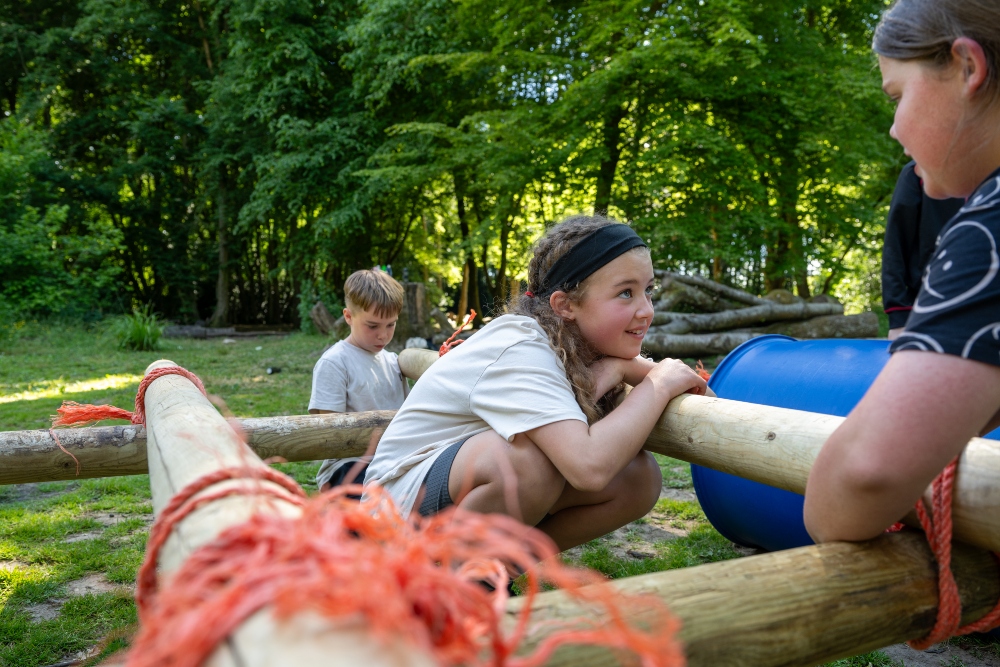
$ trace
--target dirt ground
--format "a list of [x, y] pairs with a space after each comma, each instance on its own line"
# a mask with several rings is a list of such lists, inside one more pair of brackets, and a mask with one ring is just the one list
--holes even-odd
[[905, 667], [1000, 667], [1000, 638], [958, 639], [937, 645], [926, 651], [916, 651], [903, 644], [894, 645], [880, 650]]

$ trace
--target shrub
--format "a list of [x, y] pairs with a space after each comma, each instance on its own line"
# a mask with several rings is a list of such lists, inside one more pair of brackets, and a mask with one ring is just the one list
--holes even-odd
[[140, 351], [151, 351], [156, 349], [163, 333], [164, 323], [156, 314], [152, 312], [151, 305], [133, 309], [132, 315], [124, 315], [115, 320], [112, 327], [113, 332], [118, 341], [119, 348]]

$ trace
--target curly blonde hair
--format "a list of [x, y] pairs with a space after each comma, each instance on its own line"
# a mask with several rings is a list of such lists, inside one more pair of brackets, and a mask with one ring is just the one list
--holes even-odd
[[[578, 403], [591, 424], [600, 419], [613, 408], [615, 399], [625, 386], [620, 385], [601, 397], [595, 396], [595, 381], [589, 365], [603, 357], [582, 335], [576, 323], [562, 318], [553, 311], [547, 296], [542, 296], [544, 277], [555, 262], [585, 237], [602, 227], [620, 223], [600, 215], [575, 215], [562, 221], [536, 242], [528, 270], [528, 291], [539, 296], [528, 297], [527, 293], [512, 295], [506, 313], [527, 316], [535, 319], [548, 335], [551, 344], [564, 367]], [[582, 302], [590, 278], [565, 293], [573, 303]]]

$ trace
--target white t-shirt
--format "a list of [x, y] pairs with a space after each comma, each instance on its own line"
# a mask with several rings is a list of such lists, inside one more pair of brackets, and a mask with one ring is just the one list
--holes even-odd
[[[352, 344], [345, 339], [337, 343], [323, 354], [314, 366], [309, 409], [328, 410], [334, 412], [361, 412], [375, 410], [396, 410], [402, 405], [409, 391], [408, 385], [399, 368], [397, 354], [383, 350], [374, 354]], [[325, 460], [317, 475], [318, 486], [326, 483], [332, 474], [336, 459]]]
[[366, 475], [366, 483], [379, 483], [390, 493], [405, 516], [411, 511], [427, 472], [437, 457], [448, 446], [490, 428], [509, 441], [517, 434], [554, 422], [570, 419], [586, 422], [586, 417], [577, 402], [564, 368], [551, 345], [545, 332], [532, 317], [505, 315], [494, 320], [464, 343], [456, 347], [429, 368], [420, 379], [382, 437]]

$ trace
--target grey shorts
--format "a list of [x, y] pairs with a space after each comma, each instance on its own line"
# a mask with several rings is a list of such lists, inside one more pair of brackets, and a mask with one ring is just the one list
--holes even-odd
[[423, 499], [418, 509], [418, 513], [422, 516], [430, 516], [436, 514], [453, 505], [454, 502], [450, 495], [449, 488], [450, 471], [459, 450], [467, 440], [463, 439], [449, 446], [438, 456], [425, 476], [423, 484], [424, 492]]

